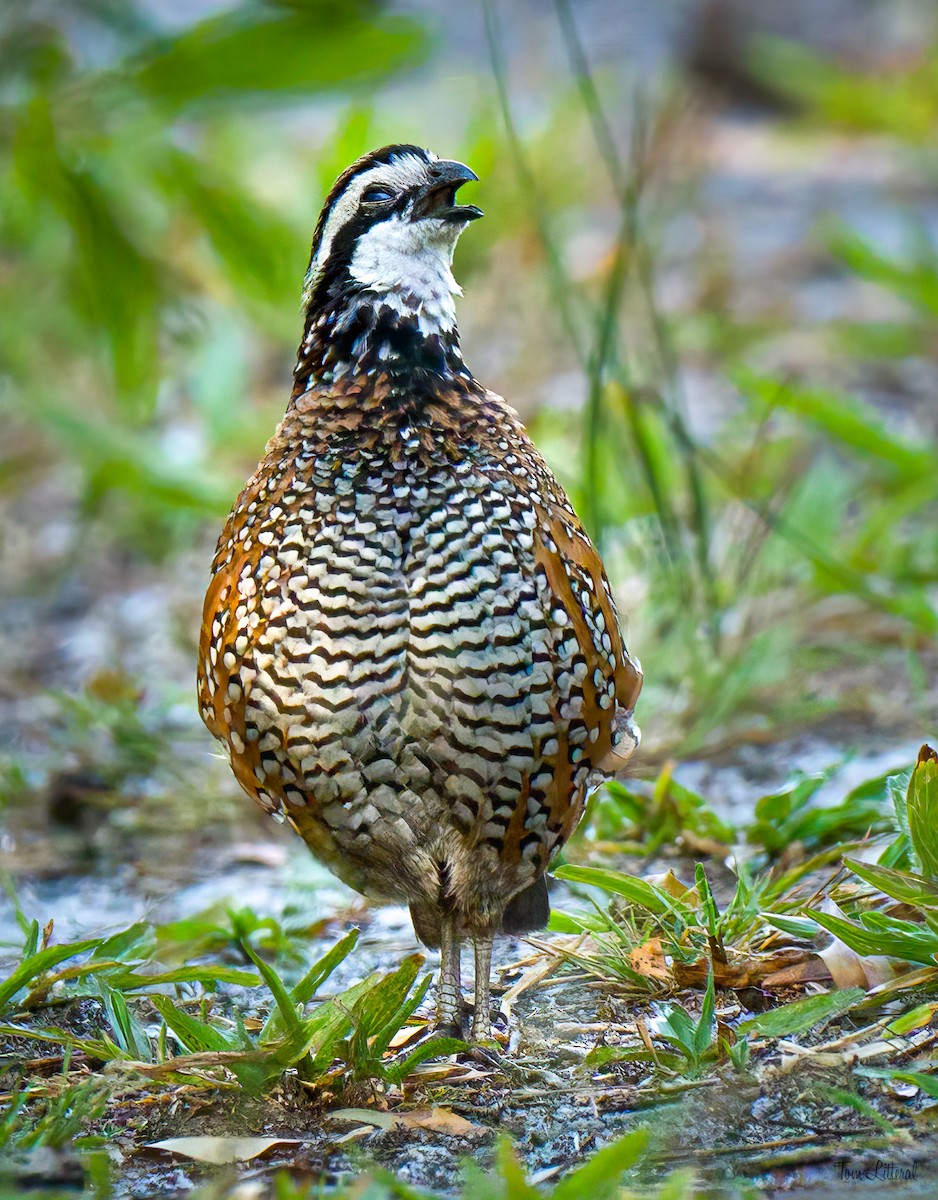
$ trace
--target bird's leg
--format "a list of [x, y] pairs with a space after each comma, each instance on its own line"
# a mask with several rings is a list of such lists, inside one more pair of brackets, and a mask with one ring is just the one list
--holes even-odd
[[455, 919], [450, 916], [444, 916], [442, 923], [441, 948], [441, 966], [437, 1008], [437, 1024], [441, 1033], [447, 1036], [461, 1037], [461, 949]]
[[472, 1027], [472, 1041], [489, 1041], [492, 1035], [491, 1026], [490, 997], [490, 977], [494, 934], [488, 934], [474, 938], [475, 967], [474, 1000], [474, 1013]]

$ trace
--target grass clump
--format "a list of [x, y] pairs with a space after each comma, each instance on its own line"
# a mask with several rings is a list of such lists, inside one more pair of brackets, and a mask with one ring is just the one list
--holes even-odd
[[811, 918], [859, 955], [879, 955], [934, 968], [938, 979], [938, 802], [938, 756], [930, 746], [923, 746], [908, 779], [898, 778], [890, 781], [900, 835], [884, 850], [876, 864], [847, 856], [844, 861], [852, 873], [874, 891], [845, 899], [851, 920], [831, 912], [810, 910]]
[[[0, 997], [10, 1018], [0, 1025], [0, 1035], [23, 1042], [37, 1041], [61, 1047], [62, 1058], [74, 1054], [119, 1068], [124, 1078], [135, 1072], [155, 1084], [172, 1082], [207, 1088], [237, 1085], [254, 1094], [265, 1091], [289, 1068], [310, 1088], [341, 1091], [348, 1083], [370, 1081], [400, 1085], [416, 1066], [430, 1057], [455, 1053], [465, 1045], [456, 1039], [429, 1038], [399, 1060], [389, 1051], [390, 1043], [410, 1019], [426, 995], [432, 977], [428, 973], [417, 983], [422, 956], [411, 955], [391, 974], [376, 973], [316, 1006], [311, 1016], [304, 1009], [357, 944], [357, 930], [346, 934], [290, 988], [250, 944], [243, 914], [232, 914], [233, 937], [257, 973], [215, 964], [189, 965], [171, 970], [157, 970], [152, 955], [159, 943], [158, 932], [143, 922], [108, 938], [36, 948], [37, 926], [29, 928], [21, 962], [0, 985]], [[268, 992], [269, 1015], [254, 1031], [236, 1011], [231, 1018], [213, 1012], [221, 998], [216, 991], [219, 984], [247, 987], [263, 982]], [[98, 1000], [101, 1027], [94, 1036], [79, 1035], [66, 1027], [31, 1023], [25, 1018], [34, 1010], [65, 1005], [80, 999]], [[155, 1010], [161, 1022], [155, 1031], [148, 1030], [148, 1010]], [[186, 998], [179, 994], [183, 984], [189, 993], [196, 984], [199, 992]]]

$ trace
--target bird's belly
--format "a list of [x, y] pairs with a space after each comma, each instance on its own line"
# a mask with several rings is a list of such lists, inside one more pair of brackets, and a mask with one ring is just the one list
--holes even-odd
[[[251, 686], [244, 695], [245, 738], [256, 748], [256, 780], [267, 796], [276, 799], [318, 856], [356, 888], [376, 896], [411, 899], [440, 860], [471, 846], [490, 870], [510, 842], [522, 882], [543, 866], [542, 843], [552, 840], [543, 806], [531, 801], [530, 779], [542, 765], [539, 748], [553, 730], [550, 633], [524, 543], [525, 524], [502, 496], [479, 487], [474, 493], [449, 496], [432, 494], [403, 523], [395, 506], [338, 504], [320, 525], [301, 562], [280, 576], [280, 604], [254, 637]], [[511, 871], [504, 883], [516, 887]]]

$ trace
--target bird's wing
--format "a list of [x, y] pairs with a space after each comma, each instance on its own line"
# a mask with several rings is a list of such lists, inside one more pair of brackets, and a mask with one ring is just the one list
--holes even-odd
[[537, 509], [538, 519], [534, 540], [535, 564], [542, 584], [554, 637], [558, 746], [552, 808], [567, 837], [579, 818], [578, 804], [567, 812], [564, 806], [586, 788], [579, 783], [594, 771], [611, 775], [625, 764], [638, 743], [638, 730], [632, 723], [632, 714], [642, 686], [641, 666], [629, 655], [622, 636], [615, 602], [600, 558], [559, 486], [554, 483], [547, 504]]
[[[271, 503], [266, 494], [268, 479], [260, 469], [243, 489], [220, 536], [212, 566], [212, 577], [204, 602], [199, 651], [198, 696], [202, 718], [212, 734], [227, 745], [234, 774], [245, 791], [271, 813], [280, 808], [279, 799], [269, 796], [261, 787], [258, 773], [261, 751], [259, 739], [247, 733], [246, 702], [257, 674], [253, 631], [266, 623], [283, 593], [282, 566], [267, 555], [267, 546], [254, 535], [252, 515], [261, 502]], [[275, 583], [275, 590], [268, 594], [268, 584]]]

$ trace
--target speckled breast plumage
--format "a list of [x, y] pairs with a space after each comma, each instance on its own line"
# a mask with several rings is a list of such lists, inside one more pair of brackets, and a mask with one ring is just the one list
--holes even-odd
[[642, 680], [625, 649], [603, 567], [566, 498], [505, 401], [471, 383], [414, 404], [389, 403], [378, 384], [332, 385], [297, 396], [227, 522], [218, 546], [205, 607], [200, 655], [200, 700], [205, 723], [227, 745], [239, 783], [266, 809], [289, 820], [318, 856], [344, 880], [367, 895], [410, 902], [420, 934], [433, 945], [442, 885], [467, 930], [494, 928], [510, 899], [539, 876], [581, 816], [587, 787], [632, 752], [635, 740], [628, 720]]

